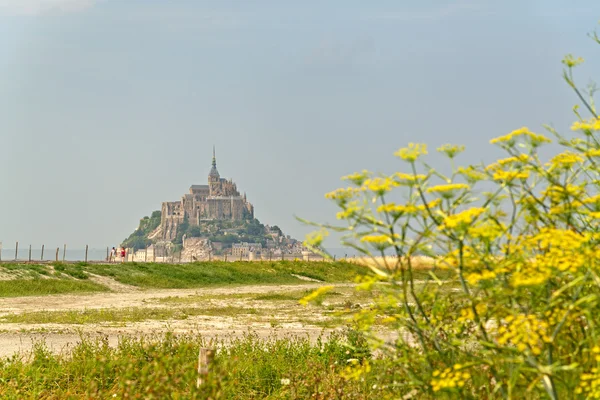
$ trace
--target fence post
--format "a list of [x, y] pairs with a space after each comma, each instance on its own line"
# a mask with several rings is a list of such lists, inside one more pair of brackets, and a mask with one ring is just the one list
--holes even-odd
[[68, 245], [64, 244], [63, 251], [62, 261], [65, 262], [66, 256], [66, 252], [67, 246]]
[[88, 245], [86, 245], [85, 252], [85, 261], [87, 264], [88, 258]]
[[41, 252], [41, 256], [40, 260], [43, 261], [44, 257], [44, 253], [45, 245], [42, 245]]
[[284, 261], [284, 254], [283, 249], [281, 255], [282, 255], [281, 260], [282, 261]]
[[214, 357], [214, 350], [207, 348], [201, 348], [199, 352], [198, 361], [198, 367], [197, 371], [198, 375], [197, 382], [197, 389], [204, 383], [205, 376], [209, 374], [209, 367]]
[[227, 262], [227, 254], [225, 254], [225, 256], [224, 261]]
[[153, 262], [156, 262], [156, 247], [153, 246]]
[[30, 243], [29, 248], [29, 254], [28, 261], [31, 262], [32, 260], [32, 247]]
[[15, 253], [15, 261], [17, 261], [18, 257], [18, 249], [19, 243], [17, 240], [16, 244]]
[[106, 261], [110, 261], [109, 256], [109, 248], [107, 245], [106, 254]]
[[60, 249], [58, 246], [56, 249], [56, 254], [55, 259], [57, 263], [59, 259], [59, 253]]

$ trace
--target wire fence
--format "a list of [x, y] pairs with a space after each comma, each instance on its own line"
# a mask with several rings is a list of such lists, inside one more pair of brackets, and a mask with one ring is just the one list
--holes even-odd
[[[0, 262], [64, 262], [68, 263], [85, 262], [91, 263], [136, 262], [187, 263], [201, 261], [275, 261], [279, 260], [294, 261], [298, 260], [309, 261], [328, 261], [320, 255], [301, 253], [289, 253], [266, 250], [257, 253], [253, 252], [245, 252], [237, 254], [229, 254], [219, 255], [210, 253], [202, 256], [186, 255], [172, 252], [167, 249], [142, 249], [135, 251], [126, 248], [125, 258], [121, 257], [119, 253], [113, 255], [111, 251], [112, 247], [92, 248], [88, 246], [71, 248], [65, 244], [59, 246], [33, 245], [23, 245], [17, 242], [9, 248], [3, 247], [0, 241]], [[345, 254], [340, 257], [335, 253], [334, 260], [339, 260], [356, 256]]]

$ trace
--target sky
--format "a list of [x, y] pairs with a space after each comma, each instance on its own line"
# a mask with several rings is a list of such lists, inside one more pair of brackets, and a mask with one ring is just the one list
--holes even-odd
[[410, 142], [424, 142], [432, 148], [449, 142], [468, 146], [460, 161], [465, 164], [494, 160], [500, 154], [488, 140], [522, 126], [543, 132], [542, 124], [551, 124], [566, 133], [574, 117], [571, 110], [577, 99], [561, 78], [563, 55], [572, 53], [587, 60], [577, 72], [581, 84], [591, 81], [600, 64], [600, 47], [586, 36], [599, 26], [600, 4], [595, 0], [568, 1], [544, 0], [369, 1], [357, 0], [0, 0], [0, 239], [6, 249], [18, 242], [35, 246], [105, 247], [117, 245], [137, 227], [140, 218], [160, 208], [162, 201], [178, 201], [191, 184], [206, 184], [214, 144], [220, 176], [233, 179], [254, 205], [257, 219], [266, 224], [277, 225], [298, 240], [313, 229], [298, 222], [295, 215], [319, 222], [335, 222], [336, 207], [324, 198], [325, 193], [343, 185], [340, 176], [364, 169], [390, 173], [407, 168], [392, 152]]

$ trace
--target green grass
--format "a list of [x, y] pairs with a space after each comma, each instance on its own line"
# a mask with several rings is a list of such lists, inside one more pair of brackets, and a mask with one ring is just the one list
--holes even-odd
[[11, 280], [0, 281], [0, 297], [38, 296], [43, 295], [70, 293], [79, 293], [98, 292], [109, 291], [106, 287], [95, 283], [75, 280], [51, 279], [15, 279]]
[[139, 322], [147, 320], [182, 320], [192, 316], [202, 315], [227, 317], [266, 314], [269, 310], [259, 310], [252, 308], [227, 306], [225, 307], [189, 307], [167, 308], [141, 308], [137, 307], [127, 308], [94, 309], [61, 311], [46, 311], [11, 314], [0, 317], [0, 323], [41, 324], [83, 324], [107, 322], [121, 323], [134, 322]]
[[107, 264], [103, 265], [80, 263], [74, 264], [52, 263], [53, 273], [49, 265], [27, 264], [1, 264], [0, 271], [5, 275], [12, 275], [14, 279], [0, 282], [0, 297], [6, 297], [85, 292], [107, 291], [107, 287], [87, 281], [90, 273], [109, 277], [121, 283], [142, 288], [195, 288], [215, 286], [261, 284], [306, 284], [307, 282], [293, 275], [310, 277], [327, 283], [350, 282], [359, 274], [366, 272], [366, 268], [349, 263], [308, 262], [298, 261], [274, 261], [272, 262], [203, 262], [188, 264], [129, 263], [121, 264]]
[[84, 271], [100, 275], [108, 276], [122, 283], [145, 288], [190, 288], [221, 285], [238, 284], [301, 284], [306, 282], [292, 275], [300, 275], [326, 282], [345, 282], [352, 281], [358, 274], [366, 272], [365, 268], [348, 263], [341, 263], [288, 261], [272, 262], [203, 262], [187, 264], [180, 264], [128, 263], [116, 265], [86, 265], [82, 267]]
[[[116, 347], [109, 347], [107, 339], [83, 337], [70, 353], [58, 355], [51, 353], [43, 343], [36, 344], [30, 358], [16, 357], [0, 360], [0, 398], [9, 400], [24, 399], [137, 398], [152, 399], [273, 399], [310, 398], [313, 393], [321, 392], [316, 398], [371, 398], [373, 385], [392, 387], [393, 375], [388, 374], [382, 361], [372, 359], [373, 369], [362, 381], [347, 380], [340, 376], [350, 359], [362, 360], [370, 357], [364, 341], [356, 334], [334, 334], [312, 343], [307, 339], [298, 337], [261, 339], [250, 333], [243, 337], [222, 342], [211, 342], [199, 336], [176, 336], [172, 334], [137, 338], [122, 338]], [[198, 354], [201, 347], [218, 348], [204, 383], [200, 388], [196, 388]], [[400, 398], [402, 392], [389, 389], [376, 393], [384, 398]]]

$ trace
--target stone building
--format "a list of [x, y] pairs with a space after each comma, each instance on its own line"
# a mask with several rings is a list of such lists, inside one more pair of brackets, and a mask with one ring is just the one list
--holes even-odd
[[187, 219], [190, 226], [198, 226], [202, 220], [241, 220], [245, 218], [253, 218], [254, 214], [253, 205], [247, 201], [246, 195], [241, 196], [233, 180], [221, 178], [217, 169], [215, 152], [213, 147], [212, 167], [208, 175], [208, 185], [192, 185], [188, 193], [184, 195], [180, 201], [170, 202], [163, 202], [162, 207], [161, 224], [160, 228], [162, 240], [174, 240], [177, 234], [177, 227]]

